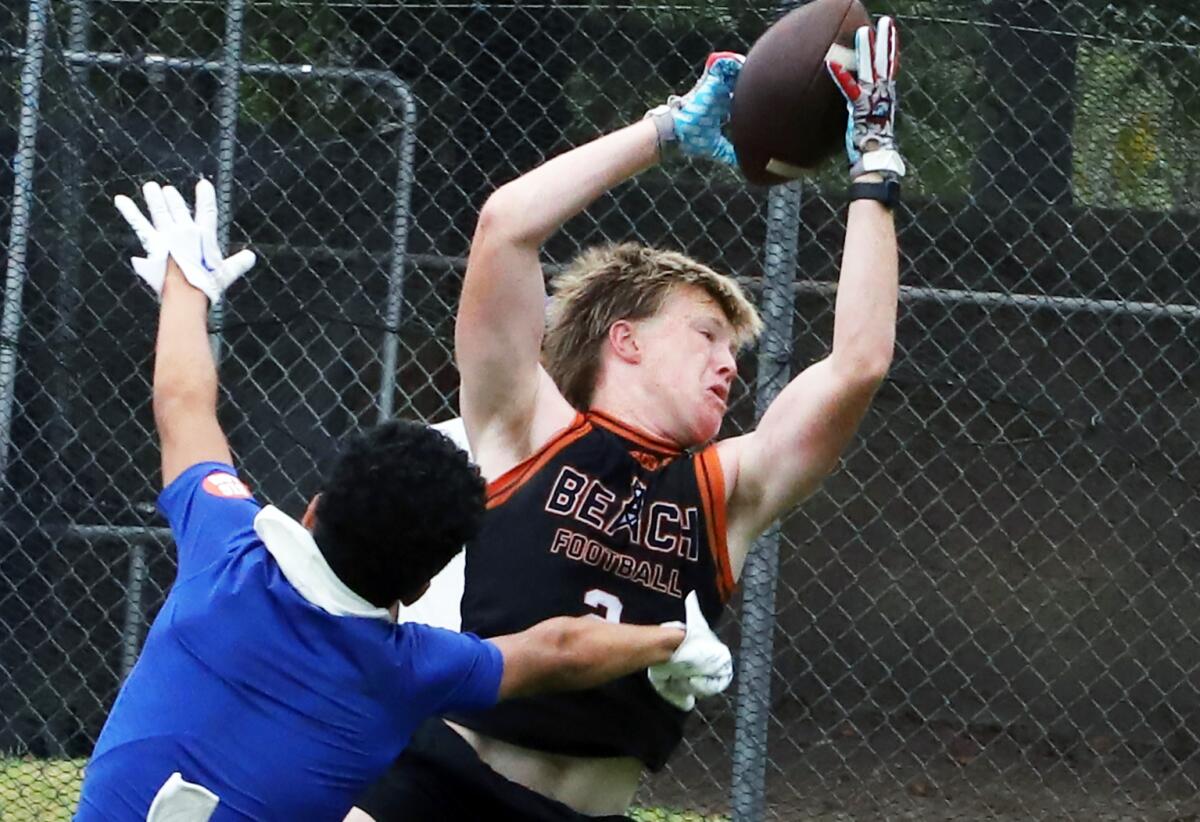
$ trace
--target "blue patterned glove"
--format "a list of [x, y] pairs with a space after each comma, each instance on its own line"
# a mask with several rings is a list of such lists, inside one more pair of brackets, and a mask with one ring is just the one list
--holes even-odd
[[645, 117], [654, 121], [658, 132], [660, 152], [667, 144], [674, 143], [687, 155], [711, 157], [730, 165], [737, 164], [734, 148], [721, 131], [728, 120], [735, 85], [745, 59], [743, 55], [732, 52], [714, 52], [708, 56], [703, 73], [693, 88], [684, 96], [671, 96], [666, 103], [648, 111]]
[[894, 177], [904, 177], [906, 166], [897, 146], [895, 134], [895, 118], [898, 106], [895, 77], [898, 63], [898, 35], [892, 18], [884, 16], [879, 19], [874, 36], [868, 26], [860, 27], [856, 33], [856, 77], [844, 66], [831, 60], [827, 62], [827, 68], [847, 101], [848, 117], [846, 137], [846, 147], [851, 179], [868, 172], [878, 172]]

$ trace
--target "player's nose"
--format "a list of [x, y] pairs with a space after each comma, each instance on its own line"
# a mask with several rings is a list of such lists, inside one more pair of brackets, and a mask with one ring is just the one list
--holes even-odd
[[737, 363], [736, 358], [731, 350], [723, 349], [718, 353], [717, 368], [717, 373], [731, 384], [737, 375]]

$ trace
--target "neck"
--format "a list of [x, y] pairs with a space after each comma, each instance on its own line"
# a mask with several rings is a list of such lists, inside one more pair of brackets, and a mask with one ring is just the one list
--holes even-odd
[[654, 412], [656, 405], [654, 397], [648, 394], [635, 380], [604, 380], [596, 389], [590, 408], [608, 415], [650, 436], [678, 444], [678, 439], [660, 420]]

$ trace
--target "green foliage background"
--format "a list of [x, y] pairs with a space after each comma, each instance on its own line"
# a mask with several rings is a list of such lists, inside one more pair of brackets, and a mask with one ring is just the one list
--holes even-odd
[[[1063, 4], [1055, 29], [1077, 43], [1072, 185], [1076, 204], [1161, 210], [1200, 208], [1200, 159], [1191, 148], [1200, 138], [1200, 8], [1191, 0], [1077, 0]], [[671, 93], [685, 91], [710, 48], [746, 49], [776, 14], [777, 4], [760, 2], [614, 3], [591, 0], [563, 6], [578, 19], [575, 37], [565, 44], [576, 62], [564, 85], [574, 119], [565, 135], [575, 143], [630, 120]], [[989, 49], [989, 35], [1015, 0], [891, 0], [868, 3], [873, 13], [896, 14], [903, 28], [902, 141], [913, 171], [910, 191], [957, 200], [972, 193], [971, 170], [987, 126], [979, 119], [978, 102], [990, 87], [981, 58]], [[371, 30], [386, 29], [402, 4], [408, 25], [424, 13], [445, 13], [445, 4], [320, 0], [257, 0], [248, 4], [243, 57], [248, 61], [393, 68], [372, 52]], [[91, 49], [219, 59], [223, 40], [225, 4], [216, 0], [95, 1]], [[317, 92], [287, 80], [248, 78], [242, 80], [242, 117], [254, 123], [293, 122], [315, 135], [355, 133], [386, 116], [381, 99], [352, 84], [328, 84]], [[840, 168], [833, 164], [815, 179], [818, 186], [841, 185]], [[15, 73], [9, 73], [0, 97], [16, 105]], [[58, 32], [65, 32], [69, 6], [55, 4]], [[704, 168], [701, 173], [737, 182], [732, 173]], [[111, 88], [96, 88], [101, 99], [114, 93]], [[526, 9], [555, 4], [523, 4]], [[676, 173], [670, 164], [661, 173]]]
[[[1190, 1], [1100, 3], [1089, 0], [1065, 5], [1057, 30], [1077, 43], [1073, 180], [1075, 202], [1084, 205], [1157, 209], [1200, 207], [1200, 167], [1189, 148], [1200, 136], [1200, 17]], [[896, 0], [869, 4], [873, 12], [897, 15], [902, 29], [902, 142], [911, 167], [910, 191], [951, 200], [969, 196], [977, 148], [986, 136], [978, 105], [989, 84], [981, 57], [990, 48], [989, 35], [999, 23], [994, 2], [957, 3], [944, 0]], [[629, 69], [615, 74], [609, 56], [596, 52], [573, 73], [566, 89], [577, 115], [573, 138], [579, 140], [627, 121], [630, 114], [685, 88], [689, 81], [657, 70], [653, 53], [622, 55]], [[772, 6], [760, 3], [713, 3], [689, 8], [648, 6], [616, 18], [633, 46], [651, 29], [680, 40], [707, 37], [714, 48], [747, 48], [771, 17]], [[841, 169], [833, 163], [815, 178], [817, 186], [842, 186]], [[612, 25], [611, 5], [592, 3], [593, 25]]]

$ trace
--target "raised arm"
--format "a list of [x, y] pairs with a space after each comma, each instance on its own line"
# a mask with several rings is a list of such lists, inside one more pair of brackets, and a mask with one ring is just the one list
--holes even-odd
[[[892, 362], [898, 293], [898, 253], [891, 207], [869, 198], [851, 201], [836, 300], [833, 340], [830, 354], [798, 375], [770, 405], [753, 433], [720, 443], [719, 450], [731, 486], [728, 513], [731, 561], [738, 574], [750, 543], [776, 518], [811, 493], [832, 469], [851, 440]], [[830, 65], [831, 72], [848, 98], [850, 114], [847, 144], [853, 182], [877, 185], [886, 179], [894, 182], [906, 171], [894, 140], [896, 40], [894, 24], [886, 16], [880, 20], [873, 51], [865, 26], [857, 36], [858, 81], [840, 66]], [[885, 196], [883, 191], [867, 189], [867, 196]]]
[[699, 83], [689, 94], [656, 111], [656, 115], [560, 155], [494, 192], [482, 208], [471, 249], [456, 321], [456, 357], [461, 379], [460, 408], [470, 440], [485, 474], [492, 475], [533, 452], [551, 434], [569, 422], [574, 412], [539, 365], [546, 298], [539, 258], [540, 247], [562, 225], [610, 189], [652, 165], [659, 157], [660, 145], [674, 141], [687, 153], [708, 154], [730, 162], [733, 153], [719, 133], [741, 61], [731, 56], [709, 60]]
[[657, 157], [656, 132], [651, 122], [640, 122], [565, 153], [498, 189], [484, 204], [473, 239], [456, 321], [455, 350], [461, 381], [460, 408], [472, 446], [487, 474], [495, 463], [513, 463], [533, 452], [545, 437], [567, 424], [574, 413], [539, 365], [546, 297], [538, 251], [549, 236], [606, 191], [651, 165]]
[[220, 427], [216, 412], [218, 377], [207, 332], [208, 298], [198, 289], [190, 285], [174, 260], [170, 258], [163, 290], [155, 355], [153, 383], [153, 410], [161, 445], [162, 481], [165, 488], [187, 468], [199, 462], [212, 461], [230, 464], [232, 459], [225, 435]]
[[161, 298], [153, 380], [153, 409], [162, 449], [162, 481], [165, 488], [189, 466], [206, 461], [231, 462], [230, 450], [216, 415], [218, 376], [207, 333], [208, 306], [255, 263], [253, 252], [243, 251], [222, 260], [216, 241], [217, 213], [214, 190], [205, 179], [196, 185], [196, 213], [194, 217], [179, 193], [172, 187], [161, 188], [157, 183], [146, 183], [143, 192], [152, 221], [145, 218], [129, 198], [119, 195], [114, 202], [140, 239], [148, 256], [131, 260], [134, 270]]

